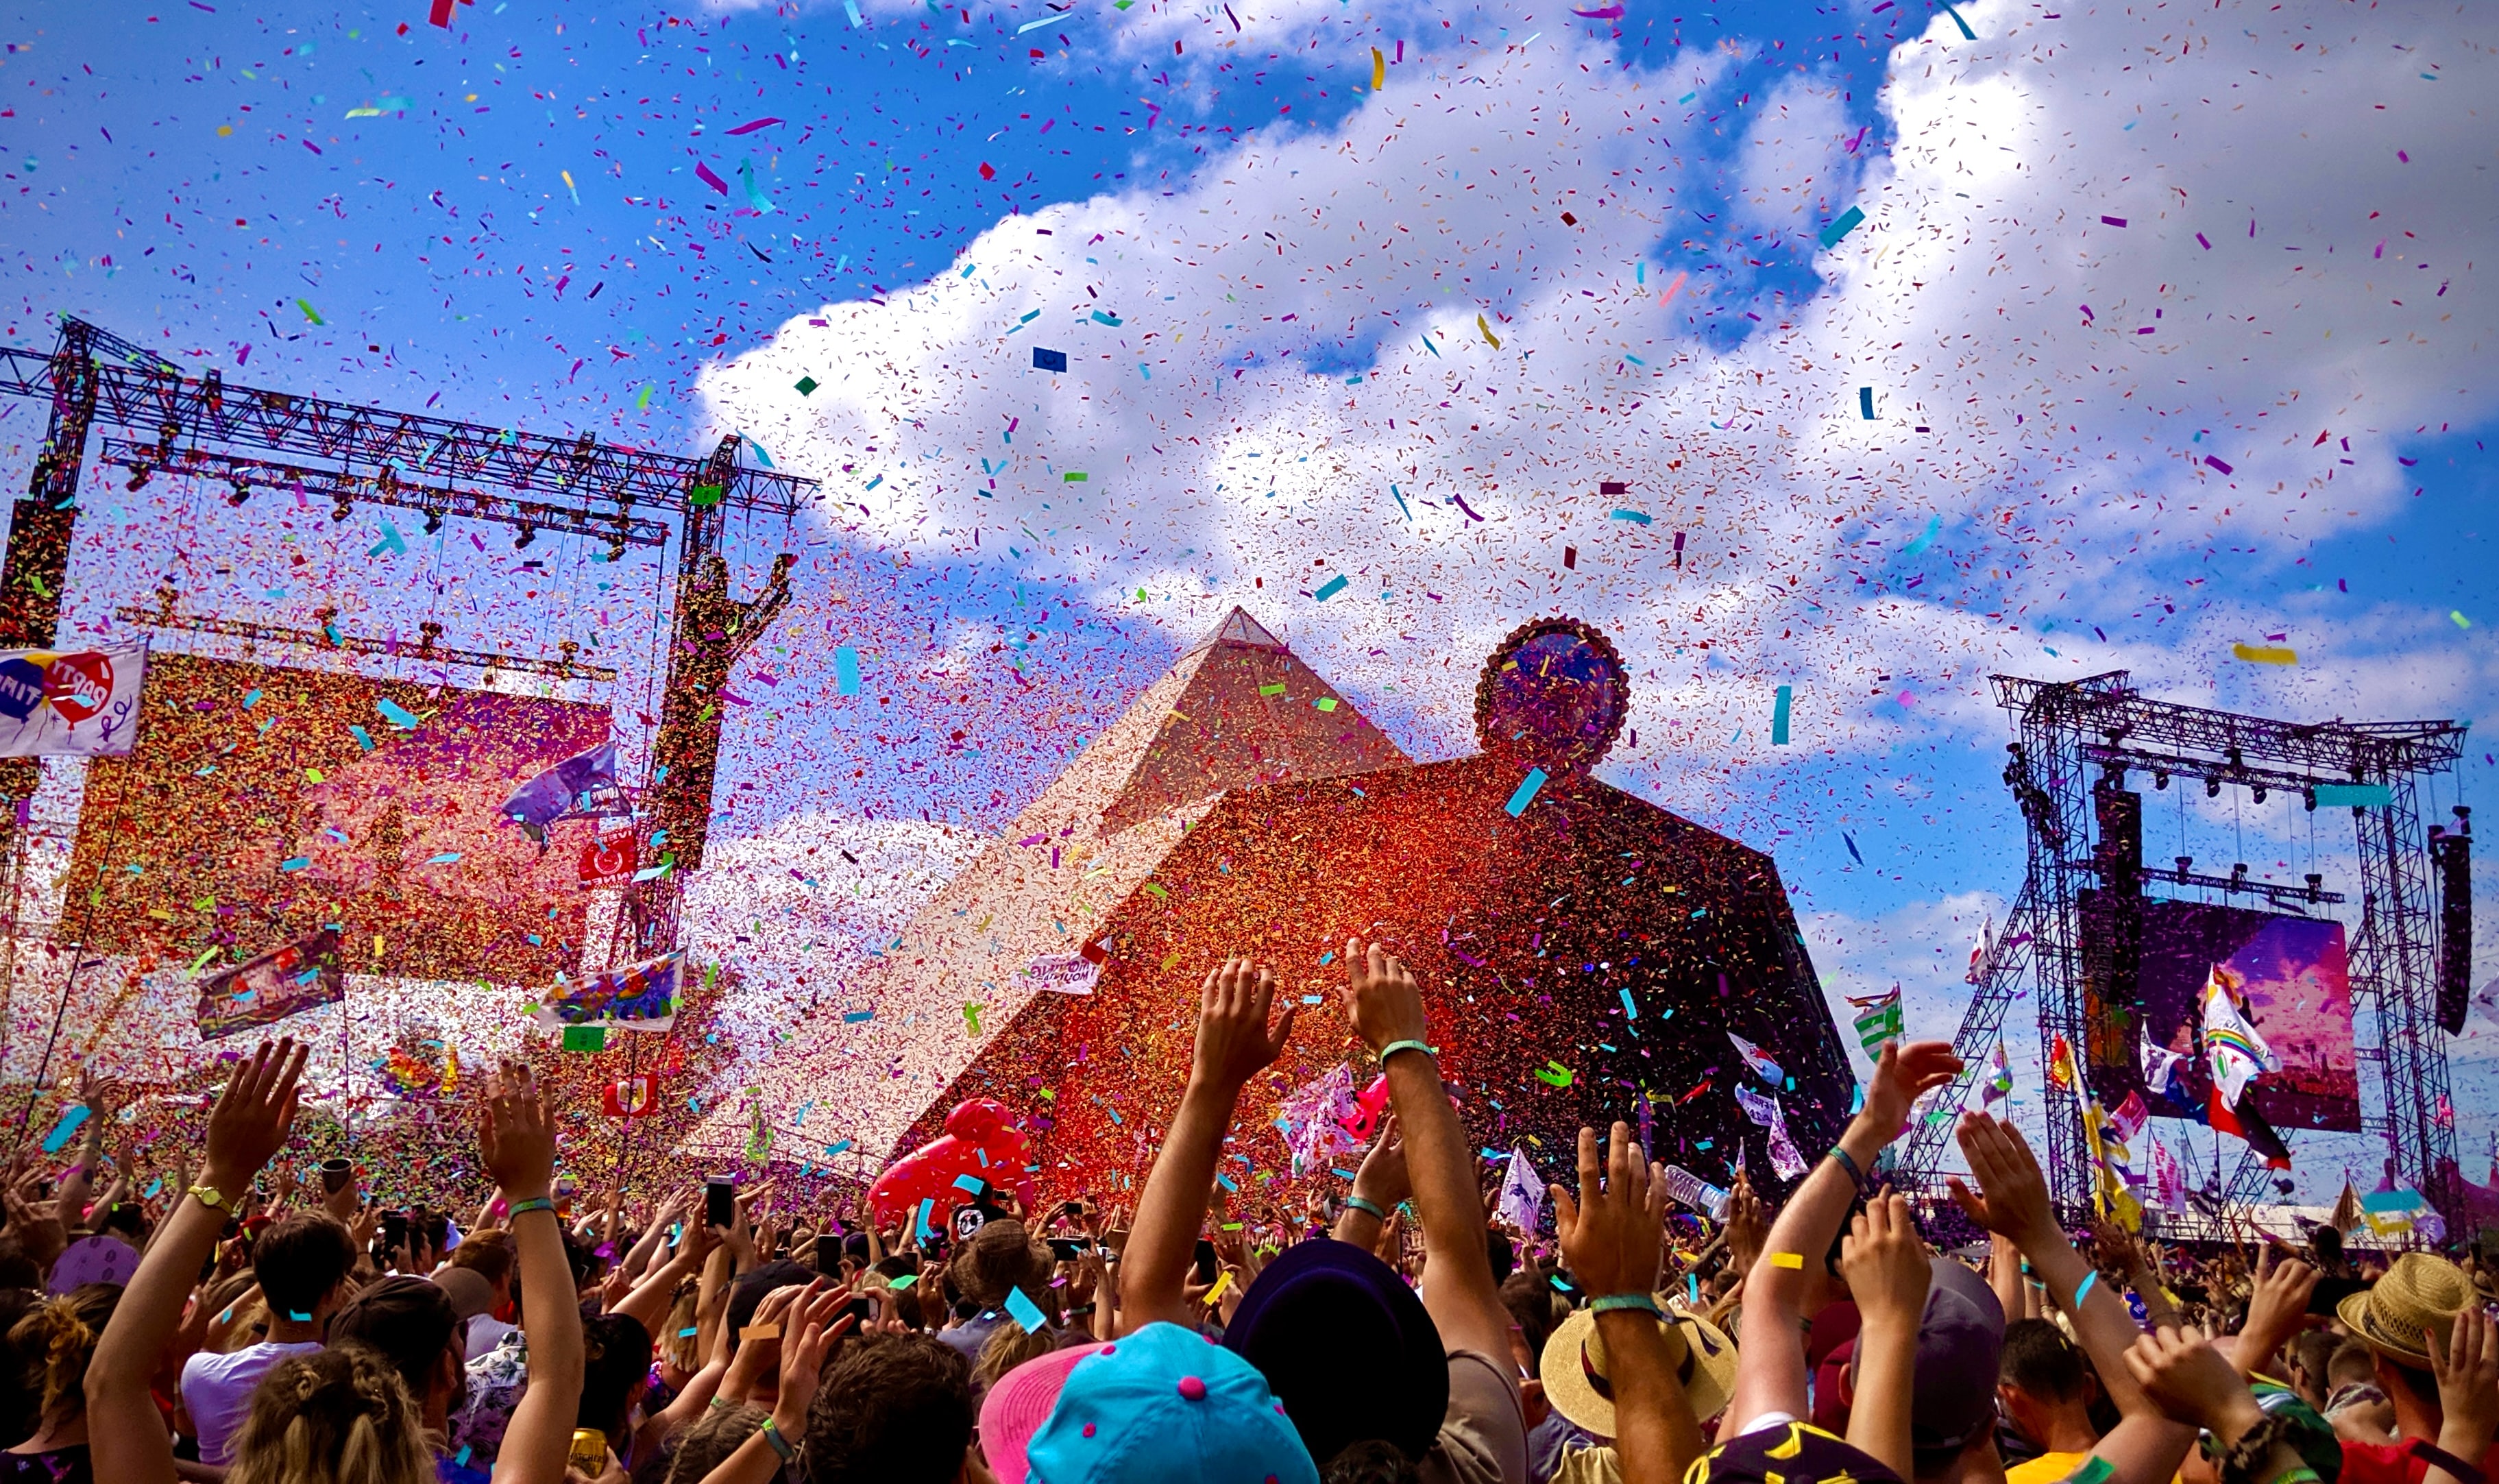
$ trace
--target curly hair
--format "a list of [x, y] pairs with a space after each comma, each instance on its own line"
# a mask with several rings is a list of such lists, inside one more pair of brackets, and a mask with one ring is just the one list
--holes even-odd
[[36, 1304], [9, 1332], [8, 1342], [25, 1369], [24, 1385], [29, 1393], [41, 1393], [41, 1424], [66, 1421], [83, 1409], [83, 1379], [102, 1333], [113, 1314], [123, 1290], [116, 1284], [89, 1283]]
[[1060, 1333], [1048, 1327], [1028, 1334], [1018, 1324], [1001, 1324], [994, 1329], [984, 1343], [975, 1362], [972, 1379], [976, 1392], [985, 1390], [1001, 1376], [1025, 1362], [1051, 1353], [1059, 1346]]
[[289, 1357], [266, 1373], [253, 1395], [250, 1411], [234, 1447], [229, 1484], [433, 1484], [436, 1469], [422, 1431], [422, 1419], [397, 1371], [377, 1352], [359, 1344]]

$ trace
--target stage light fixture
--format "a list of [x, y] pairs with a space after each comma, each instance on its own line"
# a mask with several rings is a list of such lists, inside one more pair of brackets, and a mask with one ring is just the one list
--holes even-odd
[[334, 523], [343, 523], [353, 514], [353, 500], [351, 497], [341, 494], [334, 498], [333, 517]]
[[613, 565], [621, 562], [627, 550], [627, 544], [623, 538], [619, 537], [609, 547], [605, 559], [608, 564]]
[[232, 490], [226, 501], [232, 506], [241, 507], [250, 496], [250, 487], [246, 479], [237, 478], [231, 481]]
[[2155, 770], [2154, 777], [2156, 790], [2165, 791], [2169, 786], [2170, 778], [2168, 773], [2164, 770]]
[[443, 517], [440, 511], [430, 509], [426, 513], [426, 520], [423, 529], [424, 533], [431, 534], [438, 532], [443, 525]]
[[2259, 785], [2253, 787], [2252, 795], [2253, 802], [2259, 804], [2266, 802], [2268, 795], [2268, 790], [2264, 786]]
[[134, 493], [146, 487], [151, 478], [152, 470], [146, 464], [135, 467], [125, 486], [126, 490]]
[[2307, 812], [2314, 813], [2318, 806], [2316, 793], [2313, 787], [2303, 790], [2304, 806]]
[[533, 544], [536, 533], [535, 527], [528, 524], [522, 524], [519, 528], [519, 532], [514, 542], [514, 549], [525, 549]]
[[2205, 781], [2205, 795], [2209, 798], [2217, 798], [2221, 790], [2221, 783], [2218, 778], [2208, 777]]

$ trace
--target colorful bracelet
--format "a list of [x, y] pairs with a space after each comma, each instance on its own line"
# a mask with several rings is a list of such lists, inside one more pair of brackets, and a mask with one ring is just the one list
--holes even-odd
[[507, 1208], [506, 1220], [515, 1219], [521, 1214], [538, 1210], [554, 1213], [555, 1204], [551, 1198], [539, 1197], [513, 1202]]
[[758, 1430], [759, 1435], [764, 1437], [770, 1447], [785, 1465], [796, 1461], [797, 1449], [780, 1432], [774, 1419], [767, 1418]]
[[2088, 1272], [2075, 1290], [2073, 1307], [2078, 1314], [2086, 1296], [2095, 1283], [2099, 1275], [2095, 1268]]
[[1608, 1295], [1593, 1299], [1588, 1306], [1591, 1312], [1597, 1314], [1621, 1310], [1640, 1310], [1663, 1319], [1663, 1312], [1652, 1295], [1642, 1292]]
[[1863, 1170], [1842, 1146], [1835, 1145], [1829, 1150], [1828, 1157], [1838, 1162], [1849, 1177], [1853, 1187], [1860, 1189], [1864, 1187], [1866, 1179]]
[[1364, 1212], [1384, 1223], [1388, 1217], [1388, 1212], [1376, 1203], [1357, 1195], [1348, 1195], [1345, 1200], [1345, 1204], [1348, 1209]]
[[1379, 1058], [1383, 1067], [1390, 1057], [1403, 1050], [1416, 1050], [1437, 1061], [1438, 1049], [1419, 1040], [1395, 1040], [1379, 1049]]

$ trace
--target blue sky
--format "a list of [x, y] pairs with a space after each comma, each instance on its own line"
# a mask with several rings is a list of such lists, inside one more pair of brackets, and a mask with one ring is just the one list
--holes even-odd
[[[1492, 634], [1551, 607], [1624, 626], [1644, 741], [1608, 765], [1618, 783], [1775, 852], [1834, 990], [1910, 985], [1917, 1029], [1948, 1031], [1969, 936], [2019, 886], [2021, 844], [1983, 676], [2132, 669], [2159, 695], [2277, 716], [2478, 716], [2494, 691], [2489, 246], [2499, 223], [2470, 99], [2491, 81], [2487, 23], [2449, 9], [2239, 6], [2170, 19], [2026, 4], [1628, 5], [1624, 16], [1319, 2], [967, 7], [868, 3], [600, 11], [501, 3], [377, 9], [161, 2], [139, 9], [19, 7], [0, 29], [8, 339], [42, 346], [66, 311], [238, 380], [684, 451], [739, 430], [844, 502], [797, 528], [732, 532], [746, 576], [784, 545], [803, 552], [798, 604], [756, 662], [774, 679], [731, 724], [722, 784], [731, 838], [815, 819], [939, 820], [993, 830], [1231, 601], [1250, 602], [1418, 757], [1463, 749], [1463, 683]], [[463, 568], [468, 639], [520, 650], [560, 627], [629, 651], [648, 566], [601, 571], [563, 548], [535, 570], [502, 547]], [[377, 572], [365, 516], [312, 544], [332, 596], [381, 628], [450, 569], [440, 553]], [[102, 517], [77, 613], [92, 618], [182, 563], [160, 521]], [[915, 689], [873, 718], [818, 694], [837, 641]], [[2191, 824], [2198, 858], [2300, 861], [2248, 843], [2246, 817]], [[1595, 481], [1624, 473], [1661, 522], [1641, 532], [1611, 520]], [[2290, 671], [2232, 662], [2229, 643], [2281, 633], [2303, 657]], [[1300, 596], [1337, 569], [1384, 595], [1359, 611]], [[2499, 1107], [2460, 1073], [2468, 1170]], [[1798, 689], [1799, 746], [1766, 747], [1775, 685]], [[42, 423], [16, 407], [0, 432], [22, 471]], [[275, 559], [271, 528], [229, 534], [237, 566]], [[1077, 352], [1069, 376], [1032, 373], [1026, 341]], [[1824, 231], [1852, 205], [1867, 223], [1833, 245]]]

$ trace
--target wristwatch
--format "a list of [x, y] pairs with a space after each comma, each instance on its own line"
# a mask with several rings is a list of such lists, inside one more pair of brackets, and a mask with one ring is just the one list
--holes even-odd
[[233, 1200], [212, 1187], [203, 1184], [190, 1185], [186, 1193], [199, 1199], [203, 1205], [231, 1216], [237, 1213]]

